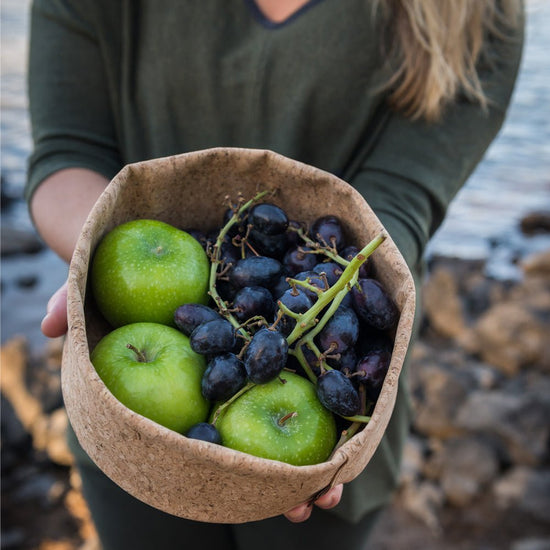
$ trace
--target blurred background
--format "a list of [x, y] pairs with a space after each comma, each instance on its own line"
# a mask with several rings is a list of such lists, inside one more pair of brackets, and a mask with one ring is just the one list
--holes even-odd
[[[429, 549], [550, 550], [550, 261], [550, 27], [550, 1], [527, 0], [527, 39], [519, 78], [505, 125], [481, 164], [452, 204], [447, 219], [431, 243], [427, 253], [429, 269], [424, 285], [424, 312], [420, 339], [412, 354], [411, 382], [414, 396], [415, 421], [406, 451], [401, 485], [395, 499], [375, 531], [370, 550]], [[43, 245], [33, 229], [22, 194], [26, 173], [26, 159], [31, 147], [26, 94], [26, 69], [29, 0], [2, 0], [1, 7], [1, 392], [2, 549], [60, 550], [97, 548], [94, 531], [62, 436], [66, 423], [59, 382], [62, 340], [47, 341], [39, 327], [48, 299], [66, 278], [67, 266]]]

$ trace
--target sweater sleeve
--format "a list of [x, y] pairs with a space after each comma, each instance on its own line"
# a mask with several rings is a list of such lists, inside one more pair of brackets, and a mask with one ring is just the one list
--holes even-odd
[[34, 0], [31, 12], [31, 35], [29, 55], [29, 74], [28, 78], [29, 102], [34, 147], [29, 159], [25, 197], [29, 201], [36, 187], [51, 174], [63, 168], [80, 167], [95, 170], [110, 179], [117, 173], [121, 166], [107, 80], [100, 47], [94, 32], [93, 17], [86, 7], [88, 2], [71, 2], [67, 0]]
[[429, 240], [441, 224], [450, 203], [480, 161], [502, 126], [514, 87], [522, 53], [523, 31], [522, 25], [512, 39], [495, 45], [491, 51], [493, 58], [480, 69], [482, 80], [489, 102], [486, 109], [462, 97], [447, 108], [442, 119], [436, 123], [408, 119], [396, 113], [388, 113], [374, 143], [363, 157], [361, 163], [348, 180], [360, 191], [385, 226], [411, 268], [417, 268]]

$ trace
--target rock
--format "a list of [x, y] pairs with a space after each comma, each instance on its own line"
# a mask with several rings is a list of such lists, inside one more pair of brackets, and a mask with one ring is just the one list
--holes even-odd
[[28, 454], [32, 446], [32, 440], [30, 435], [24, 428], [9, 401], [2, 394], [1, 399], [1, 409], [2, 413], [0, 418], [1, 426], [1, 468], [3, 473], [17, 466], [21, 459]]
[[544, 277], [548, 280], [550, 277], [550, 250], [545, 250], [547, 251], [537, 252], [532, 254], [523, 259], [520, 264], [523, 271], [527, 276], [540, 276]]
[[429, 322], [432, 328], [444, 337], [455, 338], [459, 337], [465, 329], [464, 315], [462, 302], [459, 296], [458, 287], [453, 273], [446, 268], [440, 267], [432, 272], [423, 290], [423, 299], [424, 315]]
[[406, 484], [400, 492], [400, 501], [403, 506], [409, 513], [429, 527], [434, 534], [439, 534], [441, 530], [439, 515], [444, 503], [444, 494], [440, 487], [435, 483], [428, 481], [423, 481]]
[[477, 354], [487, 363], [493, 365], [509, 376], [517, 374], [520, 369], [529, 365], [540, 363], [546, 363], [546, 356], [550, 354], [547, 350], [548, 342], [548, 327], [533, 310], [528, 309], [524, 303], [508, 302], [495, 305], [481, 317], [473, 328], [462, 335], [461, 343], [469, 352]]
[[493, 486], [493, 492], [495, 496], [497, 505], [501, 508], [509, 508], [517, 505], [525, 493], [532, 471], [531, 469], [525, 466], [518, 466], [513, 468], [500, 478]]
[[465, 506], [478, 496], [481, 492], [496, 476], [499, 470], [499, 462], [495, 448], [482, 439], [465, 436], [449, 440], [446, 444], [442, 461], [443, 465], [440, 478], [441, 486], [448, 502], [455, 506]]
[[419, 478], [425, 458], [426, 448], [426, 444], [424, 440], [411, 434], [406, 443], [403, 452], [401, 471], [401, 483], [409, 483]]
[[[2, 346], [1, 350], [2, 368], [1, 389], [3, 394], [10, 403], [25, 430], [31, 434], [33, 444], [36, 450], [45, 451], [53, 462], [66, 466], [73, 464], [73, 457], [69, 450], [65, 436], [68, 421], [65, 410], [61, 408], [51, 411], [45, 412], [41, 400], [29, 388], [27, 384], [27, 376], [29, 359], [26, 338], [14, 338]], [[54, 388], [59, 387], [59, 378], [55, 378], [50, 374], [49, 379], [53, 381]], [[45, 368], [41, 371], [44, 375]]]
[[40, 252], [45, 248], [44, 244], [37, 235], [37, 234], [29, 230], [23, 230], [12, 227], [6, 225], [2, 225], [0, 245], [0, 251], [2, 257], [19, 254], [34, 254]]
[[509, 550], [550, 550], [550, 538], [541, 538], [529, 537], [514, 542]]
[[467, 399], [457, 412], [456, 421], [457, 426], [468, 432], [496, 436], [502, 444], [509, 458], [516, 463], [520, 464], [535, 465], [542, 463], [548, 455], [548, 443], [550, 439], [550, 396], [531, 390], [526, 390], [515, 394], [510, 391], [497, 390], [493, 391], [477, 390], [469, 395]]
[[521, 232], [527, 235], [532, 235], [540, 233], [550, 233], [550, 210], [542, 210], [538, 211], [533, 211], [524, 216], [521, 220], [520, 225]]
[[25, 274], [17, 277], [16, 282], [17, 286], [22, 289], [30, 289], [36, 286], [39, 281], [39, 277], [35, 274]]
[[6, 188], [7, 184], [7, 179], [3, 173], [1, 173], [0, 178], [0, 208], [2, 212], [9, 210], [14, 203], [19, 199], [15, 196], [13, 194], [8, 192]]
[[17, 528], [9, 528], [7, 529], [2, 529], [1, 538], [1, 546], [2, 550], [17, 549], [21, 549], [26, 539], [26, 535], [23, 529]]
[[423, 366], [422, 370], [418, 372], [413, 388], [415, 394], [414, 409], [415, 407], [414, 427], [420, 434], [432, 437], [447, 438], [459, 434], [461, 430], [454, 421], [456, 412], [467, 399], [471, 388], [475, 386], [475, 379], [466, 371], [462, 371], [444, 364], [438, 365], [430, 363]]
[[17, 489], [12, 492], [12, 501], [22, 505], [26, 502], [33, 500], [38, 502], [45, 507], [53, 504], [50, 494], [53, 488], [55, 488], [57, 482], [55, 477], [48, 473], [36, 473], [35, 475], [29, 476], [21, 481]]
[[520, 502], [520, 509], [528, 513], [535, 518], [543, 522], [547, 522], [549, 518], [550, 504], [550, 469], [544, 470], [533, 470], [528, 478], [525, 492]]
[[497, 505], [503, 508], [513, 508], [522, 513], [526, 514], [539, 521], [543, 522], [548, 522], [548, 512], [550, 509], [550, 469], [534, 469], [520, 466], [512, 469], [507, 475], [502, 477], [498, 482], [494, 484], [493, 491], [496, 498]]

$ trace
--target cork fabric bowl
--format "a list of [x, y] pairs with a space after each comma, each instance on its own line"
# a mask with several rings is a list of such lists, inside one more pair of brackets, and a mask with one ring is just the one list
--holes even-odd
[[99, 468], [125, 491], [152, 506], [176, 516], [205, 522], [239, 523], [263, 519], [281, 514], [327, 487], [352, 480], [364, 469], [378, 446], [389, 421], [396, 398], [398, 379], [410, 338], [414, 313], [414, 287], [410, 273], [391, 238], [387, 239], [372, 256], [376, 275], [391, 293], [401, 311], [391, 363], [370, 423], [334, 453], [327, 462], [311, 466], [294, 466], [253, 456], [196, 440], [191, 440], [131, 411], [114, 398], [98, 376], [89, 358], [91, 350], [108, 329], [95, 310], [87, 285], [88, 267], [95, 248], [102, 236], [117, 225], [136, 218], [158, 219], [182, 228], [212, 229], [220, 225], [227, 195], [235, 198], [239, 191], [247, 200], [262, 190], [277, 190], [271, 201], [282, 206], [294, 220], [310, 221], [326, 213], [340, 216], [354, 242], [362, 247], [382, 230], [382, 225], [362, 197], [350, 186], [331, 174], [265, 150], [217, 148], [126, 165], [111, 182], [99, 199], [83, 227], [69, 271], [68, 303], [69, 327], [63, 356], [62, 385], [67, 412], [79, 442]]

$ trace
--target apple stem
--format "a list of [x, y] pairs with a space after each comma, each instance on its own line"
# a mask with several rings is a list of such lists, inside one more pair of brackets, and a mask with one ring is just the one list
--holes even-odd
[[286, 424], [287, 421], [299, 415], [298, 414], [296, 411], [294, 411], [287, 414], [278, 420], [278, 425], [282, 427]]
[[130, 343], [129, 342], [126, 346], [126, 347], [135, 353], [138, 361], [143, 363], [147, 362], [147, 357], [144, 352], [140, 350]]

